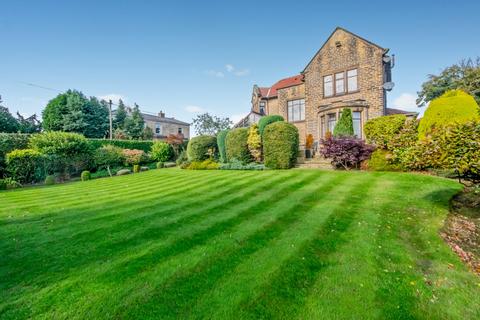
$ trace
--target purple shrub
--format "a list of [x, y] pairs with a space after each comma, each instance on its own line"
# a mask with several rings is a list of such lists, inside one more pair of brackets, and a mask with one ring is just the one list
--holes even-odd
[[322, 140], [322, 146], [320, 152], [325, 158], [332, 159], [332, 165], [337, 168], [343, 168], [346, 170], [353, 168], [358, 168], [361, 162], [365, 160], [368, 160], [371, 154], [375, 149], [375, 147], [367, 144], [362, 140], [348, 137], [344, 137], [340, 138], [330, 138]]

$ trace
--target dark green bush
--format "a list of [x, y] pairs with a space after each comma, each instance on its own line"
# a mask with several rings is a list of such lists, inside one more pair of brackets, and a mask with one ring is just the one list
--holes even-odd
[[165, 162], [171, 160], [174, 156], [174, 152], [173, 147], [169, 144], [165, 142], [160, 141], [156, 141], [152, 146], [151, 150], [151, 154], [152, 160], [163, 162]]
[[263, 141], [264, 163], [266, 167], [273, 169], [287, 169], [292, 167], [295, 165], [298, 153], [299, 141], [298, 129], [292, 124], [285, 122], [277, 122], [269, 125], [265, 130], [263, 137]]
[[226, 149], [226, 137], [229, 131], [230, 130], [223, 130], [217, 133], [217, 142], [219, 153], [219, 158], [222, 163], [223, 163], [227, 162]]
[[91, 175], [90, 171], [83, 171], [81, 174], [81, 181], [86, 181], [91, 180]]
[[134, 149], [141, 150], [147, 153], [150, 152], [152, 146], [154, 142], [149, 140], [125, 140], [115, 139], [111, 140], [105, 139], [88, 139], [89, 144], [95, 149], [97, 149], [105, 145], [112, 145], [124, 149]]
[[5, 158], [6, 154], [16, 149], [24, 149], [28, 147], [28, 143], [30, 135], [26, 134], [14, 133], [0, 133], [0, 178], [3, 176], [5, 168]]
[[182, 150], [178, 156], [176, 162], [176, 164], [180, 166], [182, 164], [187, 161], [188, 161], [188, 158], [186, 150]]
[[391, 156], [392, 156], [390, 152], [382, 149], [376, 149], [371, 155], [369, 160], [367, 162], [367, 169], [373, 171], [401, 171], [401, 166], [397, 164], [392, 164], [390, 161]]
[[353, 137], [354, 135], [353, 120], [352, 113], [351, 109], [345, 107], [342, 111], [342, 115], [337, 123], [334, 128], [333, 135], [335, 137]]
[[431, 101], [423, 117], [420, 122], [418, 130], [419, 138], [422, 139], [434, 129], [436, 128], [440, 130], [443, 127], [452, 124], [459, 124], [480, 119], [479, 107], [473, 97], [466, 93], [460, 90], [453, 90], [447, 92], [438, 98]]
[[252, 161], [252, 157], [248, 148], [248, 135], [249, 133], [248, 128], [237, 128], [228, 132], [225, 142], [226, 151], [226, 155], [227, 161], [231, 161], [232, 159], [236, 159], [242, 161], [243, 163], [247, 163]]
[[54, 185], [55, 183], [55, 176], [53, 175], [47, 175], [44, 181], [45, 186], [46, 185]]
[[391, 115], [389, 116], [384, 116], [376, 118], [369, 120], [365, 123], [364, 130], [365, 135], [368, 142], [377, 146], [377, 147], [385, 149], [394, 136], [398, 134], [403, 127], [406, 121], [406, 115]]
[[189, 161], [202, 161], [207, 159], [211, 157], [215, 158], [217, 154], [217, 141], [216, 137], [212, 136], [204, 135], [191, 138], [188, 144], [187, 149], [187, 155]]
[[7, 154], [6, 159], [7, 171], [9, 176], [15, 180], [21, 183], [30, 183], [37, 182], [43, 180], [44, 174], [44, 159], [43, 155], [39, 151], [32, 149], [24, 149], [20, 150], [14, 150]]
[[253, 162], [252, 163], [244, 164], [243, 162], [236, 159], [231, 159], [233, 160], [228, 163], [226, 163], [220, 164], [219, 169], [222, 170], [264, 170], [266, 169], [265, 165]]
[[258, 125], [259, 132], [262, 137], [264, 137], [263, 136], [266, 126], [275, 122], [284, 121], [284, 119], [282, 116], [278, 115], [268, 115], [270, 116], [265, 116], [260, 119]]

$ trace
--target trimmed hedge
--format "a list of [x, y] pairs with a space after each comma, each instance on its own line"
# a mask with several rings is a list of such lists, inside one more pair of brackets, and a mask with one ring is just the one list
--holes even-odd
[[223, 130], [217, 133], [217, 143], [219, 152], [219, 156], [220, 162], [225, 163], [227, 162], [226, 149], [225, 142], [226, 144], [226, 137], [229, 131], [227, 128], [227, 130]]
[[392, 155], [388, 151], [381, 149], [376, 149], [371, 155], [369, 160], [367, 160], [367, 169], [371, 171], [401, 171], [401, 165], [390, 163], [390, 159]]
[[21, 150], [14, 150], [7, 154], [6, 158], [7, 170], [10, 177], [17, 181], [21, 183], [30, 183], [37, 182], [43, 180], [44, 176], [44, 158], [41, 152], [33, 149], [23, 149]]
[[24, 149], [28, 147], [28, 143], [30, 136], [29, 134], [11, 133], [0, 133], [0, 178], [1, 178], [5, 169], [5, 158], [6, 154], [16, 149]]
[[89, 144], [95, 149], [97, 149], [105, 145], [111, 145], [125, 149], [134, 149], [141, 150], [147, 153], [151, 150], [154, 141], [146, 140], [123, 140], [115, 139], [111, 140], [107, 139], [88, 139]]
[[226, 157], [229, 162], [236, 159], [244, 163], [247, 163], [252, 161], [248, 146], [248, 142], [249, 128], [237, 128], [228, 132], [225, 143], [226, 149]]
[[394, 136], [398, 134], [403, 127], [407, 119], [405, 115], [392, 115], [388, 116], [384, 116], [376, 118], [369, 120], [365, 123], [364, 130], [365, 135], [368, 142], [377, 146], [377, 147], [385, 149]]
[[275, 122], [285, 121], [284, 120], [284, 118], [282, 116], [278, 115], [268, 115], [270, 116], [265, 116], [260, 119], [258, 123], [259, 132], [262, 137], [264, 137], [263, 136], [266, 126]]
[[263, 141], [264, 163], [266, 167], [273, 169], [287, 169], [292, 167], [295, 165], [297, 157], [299, 145], [299, 138], [298, 129], [292, 124], [285, 122], [276, 122], [269, 125], [265, 129], [263, 137]]
[[207, 159], [211, 156], [215, 157], [217, 154], [217, 140], [215, 136], [203, 135], [191, 138], [187, 146], [187, 155], [189, 161], [202, 161]]
[[480, 119], [479, 107], [473, 97], [466, 93], [460, 90], [452, 90], [447, 92], [438, 98], [431, 101], [423, 117], [420, 122], [418, 130], [418, 135], [420, 139], [424, 138], [436, 128], [441, 128], [450, 124], [459, 124]]

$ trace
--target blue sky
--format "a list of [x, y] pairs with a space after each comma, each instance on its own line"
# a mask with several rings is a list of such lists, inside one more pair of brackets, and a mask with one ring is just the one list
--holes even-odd
[[188, 122], [198, 112], [207, 111], [217, 115], [237, 118], [249, 111], [252, 85], [268, 86], [280, 79], [300, 72], [337, 25], [341, 26], [391, 50], [396, 56], [397, 63], [392, 75], [396, 86], [388, 96], [389, 106], [413, 110], [413, 101], [421, 84], [429, 73], [436, 73], [443, 68], [464, 58], [480, 55], [480, 25], [478, 21], [480, 2], [476, 1], [287, 1], [30, 1], [14, 1], [0, 0], [0, 92], [6, 105], [14, 112], [18, 110], [23, 114], [39, 113], [57, 92], [25, 85], [29, 83], [60, 90], [72, 88], [83, 91], [86, 95], [122, 97], [130, 104], [137, 102], [143, 110], [152, 112], [165, 111], [168, 115]]

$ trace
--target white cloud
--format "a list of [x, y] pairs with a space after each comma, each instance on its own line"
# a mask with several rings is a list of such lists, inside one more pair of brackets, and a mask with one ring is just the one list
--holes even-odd
[[100, 100], [104, 100], [107, 101], [112, 100], [113, 103], [117, 103], [120, 99], [124, 101], [122, 102], [126, 102], [126, 100], [127, 100], [125, 96], [120, 94], [110, 93], [112, 94], [108, 94], [100, 96], [99, 97]]
[[192, 105], [190, 105], [185, 107], [185, 110], [190, 113], [198, 113], [205, 112], [206, 110], [198, 106]]
[[393, 108], [402, 109], [400, 110], [414, 111], [418, 112], [420, 110], [419, 109], [416, 104], [416, 96], [410, 93], [402, 93], [402, 94], [393, 100]]
[[233, 74], [236, 76], [245, 76], [249, 74], [250, 72], [250, 70], [248, 69], [244, 69], [238, 70], [235, 66], [231, 64], [227, 64], [225, 67], [227, 71], [228, 72]]
[[208, 70], [204, 72], [207, 74], [207, 75], [219, 78], [224, 78], [224, 76], [225, 76], [223, 72], [219, 71], [212, 70]]
[[233, 123], [234, 124], [238, 123], [241, 120], [248, 115], [248, 113], [245, 113], [241, 114], [234, 114], [229, 117], [229, 118]]

